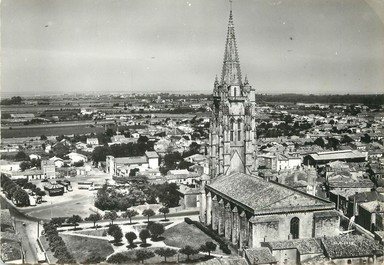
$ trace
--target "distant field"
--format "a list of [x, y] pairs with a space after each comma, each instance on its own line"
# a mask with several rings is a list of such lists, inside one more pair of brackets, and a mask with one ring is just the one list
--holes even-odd
[[93, 127], [78, 125], [72, 126], [60, 126], [56, 127], [24, 128], [20, 128], [14, 127], [11, 129], [1, 128], [1, 138], [9, 138], [30, 137], [35, 137], [43, 135], [49, 136], [66, 135], [76, 134], [99, 133], [104, 132], [104, 127]]

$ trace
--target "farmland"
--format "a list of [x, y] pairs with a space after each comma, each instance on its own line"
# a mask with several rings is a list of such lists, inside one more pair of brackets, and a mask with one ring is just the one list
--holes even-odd
[[103, 126], [78, 125], [60, 126], [50, 127], [43, 125], [40, 127], [34, 127], [32, 128], [24, 126], [18, 128], [17, 126], [13, 127], [4, 128], [3, 126], [1, 129], [1, 138], [10, 138], [31, 137], [37, 137], [43, 135], [49, 136], [66, 135], [79, 134], [96, 133], [100, 133], [105, 131]]

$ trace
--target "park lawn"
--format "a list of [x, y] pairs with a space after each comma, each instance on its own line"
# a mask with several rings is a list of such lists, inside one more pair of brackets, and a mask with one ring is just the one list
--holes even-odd
[[81, 234], [93, 236], [103, 237], [103, 233], [104, 231], [107, 232], [107, 229], [105, 228], [99, 228], [96, 230], [97, 229], [88, 230], [78, 231], [75, 233]]
[[[127, 261], [122, 263], [133, 265], [143, 264], [141, 262], [136, 260], [136, 254], [135, 254], [137, 250], [132, 250], [128, 251], [120, 252], [127, 257]], [[167, 258], [167, 262], [166, 264], [178, 263], [187, 261], [187, 256], [179, 253], [175, 255]], [[144, 264], [158, 264], [163, 263], [164, 265], [164, 257], [158, 256], [157, 254], [152, 258], [144, 260]], [[195, 255], [191, 255], [190, 258], [189, 262], [195, 261], [196, 262], [205, 257], [205, 255], [200, 253]], [[147, 248], [147, 250], [154, 252], [159, 247], [154, 247], [156, 248]]]
[[194, 225], [192, 224], [190, 225], [184, 222], [172, 227], [166, 230], [162, 235], [165, 239], [163, 242], [167, 245], [175, 247], [182, 248], [188, 245], [192, 246], [194, 248], [199, 248], [203, 244], [208, 241], [214, 242], [217, 246], [216, 250], [211, 253], [215, 254], [227, 256], [227, 254], [224, 254], [219, 248], [219, 243], [218, 243]]
[[89, 258], [97, 256], [104, 257], [104, 258], [113, 253], [114, 251], [111, 245], [107, 240], [84, 237], [80, 235], [78, 236], [61, 234], [61, 238], [62, 237], [69, 251], [73, 256], [75, 260], [79, 263], [81, 263]]

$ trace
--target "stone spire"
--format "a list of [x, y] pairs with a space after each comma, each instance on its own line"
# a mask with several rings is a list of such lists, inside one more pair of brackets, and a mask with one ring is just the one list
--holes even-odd
[[225, 83], [228, 85], [241, 85], [241, 79], [242, 81], [241, 74], [240, 65], [237, 48], [236, 41], [232, 11], [231, 7], [229, 19], [227, 36], [225, 49], [223, 66], [222, 70], [221, 81], [221, 85]]

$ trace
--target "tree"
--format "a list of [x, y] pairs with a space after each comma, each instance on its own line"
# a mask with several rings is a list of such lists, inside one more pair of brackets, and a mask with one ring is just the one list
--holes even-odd
[[215, 251], [217, 246], [213, 242], [209, 241], [204, 244], [200, 246], [199, 250], [203, 252], [208, 252], [209, 257], [211, 255], [209, 254], [213, 251]]
[[21, 170], [21, 171], [25, 171], [26, 169], [30, 169], [31, 167], [31, 162], [29, 161], [22, 161], [19, 165], [19, 166]]
[[171, 257], [177, 254], [177, 250], [169, 248], [159, 248], [161, 249], [157, 249], [156, 248], [155, 253], [158, 255], [162, 257], [164, 257], [164, 261], [166, 262], [167, 261], [167, 257]]
[[134, 240], [137, 239], [137, 235], [133, 232], [129, 232], [125, 234], [125, 237], [129, 243], [129, 246], [132, 247], [134, 246]]
[[18, 206], [28, 206], [30, 204], [29, 200], [29, 196], [26, 191], [17, 186], [16, 190], [13, 192], [12, 196]]
[[37, 196], [41, 196], [42, 197], [46, 195], [46, 192], [41, 190], [37, 191], [36, 194]]
[[64, 217], [54, 217], [56, 218], [52, 218], [50, 222], [51, 223], [60, 227], [65, 221], [67, 219]]
[[123, 236], [121, 228], [117, 225], [113, 224], [109, 226], [108, 230], [108, 234], [114, 237], [114, 239], [115, 243], [116, 243], [120, 242]]
[[169, 212], [169, 208], [167, 207], [163, 207], [159, 209], [159, 213], [162, 213], [164, 216], [164, 220], [166, 220], [166, 214], [170, 213]]
[[106, 160], [106, 156], [111, 154], [111, 151], [109, 147], [105, 146], [99, 146], [94, 149], [92, 153], [92, 159], [94, 164], [96, 164], [100, 161], [104, 161]]
[[26, 152], [20, 151], [15, 155], [14, 159], [17, 161], [25, 161], [29, 159], [29, 157], [24, 153]]
[[140, 249], [136, 251], [136, 258], [144, 263], [144, 260], [147, 259], [154, 257], [155, 255], [152, 251], [144, 249]]
[[109, 128], [105, 131], [105, 135], [109, 137], [112, 137], [114, 134], [114, 130], [110, 128]]
[[47, 140], [47, 136], [43, 135], [41, 135], [40, 138], [40, 140]]
[[76, 230], [76, 226], [79, 224], [77, 223], [82, 221], [82, 218], [78, 215], [74, 215], [68, 219], [67, 222], [74, 225], [74, 230]]
[[155, 215], [155, 212], [151, 209], [145, 209], [142, 213], [143, 216], [147, 216], [148, 220], [149, 223], [149, 219], [150, 217]]
[[132, 259], [130, 256], [126, 255], [123, 253], [116, 253], [108, 258], [107, 261], [108, 264], [130, 264], [128, 263], [133, 260]]
[[82, 167], [84, 165], [84, 161], [83, 160], [79, 160], [81, 161], [74, 162], [73, 165], [75, 167]]
[[323, 148], [325, 146], [325, 142], [324, 142], [323, 138], [320, 137], [318, 138], [314, 141], [314, 145], [315, 144]]
[[87, 221], [92, 221], [95, 228], [96, 226], [96, 222], [102, 219], [101, 215], [98, 213], [92, 213], [94, 214], [90, 214], [89, 217], [86, 218]]
[[149, 226], [149, 230], [152, 236], [152, 240], [154, 240], [158, 239], [159, 236], [164, 233], [164, 228], [162, 224], [156, 223], [154, 223]]
[[147, 244], [146, 241], [151, 236], [149, 231], [146, 229], [144, 229], [140, 231], [139, 236], [144, 246], [145, 245]]
[[164, 206], [169, 207], [175, 207], [179, 205], [180, 198], [179, 191], [178, 193], [179, 188], [177, 184], [175, 183], [169, 183], [167, 182], [162, 184], [156, 185], [153, 186], [154, 190], [156, 190], [156, 194], [159, 199], [159, 200]]
[[131, 219], [139, 214], [138, 213], [136, 210], [131, 209], [127, 209], [127, 211], [123, 213], [122, 217], [125, 218], [129, 218], [130, 222], [131, 225], [132, 223]]
[[186, 246], [180, 249], [179, 252], [180, 253], [186, 255], [187, 255], [187, 260], [189, 260], [189, 256], [192, 255], [198, 254], [199, 250], [197, 249], [195, 249], [189, 245], [186, 245]]
[[111, 220], [111, 224], [113, 225], [113, 221], [117, 219], [118, 215], [117, 215], [116, 211], [110, 211], [112, 212], [108, 212], [104, 215], [104, 219], [108, 219]]

